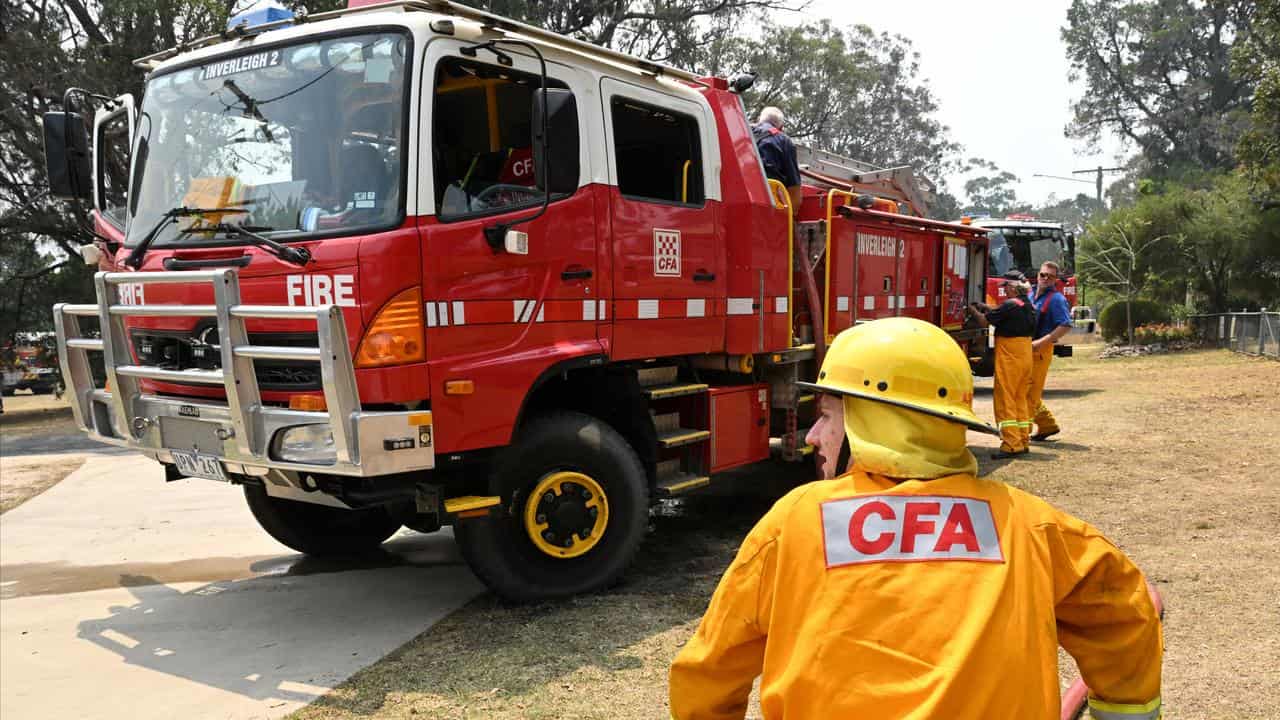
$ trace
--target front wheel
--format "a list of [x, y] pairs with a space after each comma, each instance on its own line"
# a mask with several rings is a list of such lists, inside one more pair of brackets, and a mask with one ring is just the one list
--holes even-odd
[[504, 502], [503, 508], [485, 518], [458, 521], [454, 534], [465, 561], [488, 587], [505, 599], [524, 602], [550, 600], [595, 591], [615, 582], [635, 557], [648, 525], [648, 479], [634, 450], [615, 430], [602, 421], [580, 413], [558, 412], [539, 417], [520, 430], [521, 439], [506, 452], [494, 468]]
[[245, 485], [244, 492], [249, 509], [262, 528], [277, 541], [299, 552], [316, 556], [351, 554], [369, 551], [377, 547], [400, 528], [400, 523], [392, 518], [384, 508], [350, 510], [271, 497], [261, 486]]

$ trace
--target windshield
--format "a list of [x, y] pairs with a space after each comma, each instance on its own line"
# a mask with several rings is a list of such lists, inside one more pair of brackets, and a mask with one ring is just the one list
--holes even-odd
[[407, 89], [405, 77], [407, 39], [401, 34], [380, 33], [350, 36], [267, 49], [216, 59], [150, 80], [139, 117], [126, 245], [137, 244], [173, 207], [230, 208], [236, 212], [203, 214], [164, 226], [152, 245], [210, 243], [220, 236], [210, 229], [219, 223], [242, 224], [281, 240], [391, 226], [401, 218], [403, 120]]
[[1061, 229], [1053, 228], [1028, 228], [1002, 227], [990, 229], [990, 241], [989, 276], [996, 277], [1011, 269], [1017, 269], [1030, 277], [1045, 261], [1052, 261], [1061, 265], [1063, 261], [1063, 251], [1065, 236]]

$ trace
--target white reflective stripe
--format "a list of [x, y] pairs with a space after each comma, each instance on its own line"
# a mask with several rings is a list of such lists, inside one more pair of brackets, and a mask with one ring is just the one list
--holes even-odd
[[606, 319], [606, 311], [607, 305], [605, 300], [600, 300], [598, 304], [598, 319], [602, 321]]
[[895, 297], [891, 295], [887, 297], [887, 309], [895, 309]]
[[537, 312], [536, 322], [544, 322], [545, 307], [545, 303], [538, 306], [538, 314]]
[[863, 309], [866, 310], [874, 310], [875, 306], [875, 296], [864, 296]]
[[435, 302], [426, 302], [425, 304], [427, 327], [437, 327], [436, 307]]
[[452, 304], [453, 319], [454, 325], [465, 325], [464, 301], [453, 301]]
[[786, 313], [788, 309], [787, 298], [784, 296], [775, 298], [775, 313]]
[[597, 301], [593, 300], [584, 300], [582, 306], [583, 310], [582, 319], [585, 321], [594, 321], [596, 318], [596, 313]]
[[924, 308], [926, 304], [926, 298], [923, 294], [916, 297], [916, 308]]
[[638, 300], [637, 315], [639, 319], [655, 319], [659, 317], [659, 301], [655, 299], [647, 299], [643, 300]]
[[695, 299], [691, 298], [686, 300], [686, 316], [691, 318], [696, 317], [705, 317], [705, 299]]
[[824, 502], [821, 506], [826, 563], [828, 568], [848, 565], [892, 561], [944, 561], [953, 560], [1005, 562], [990, 504], [982, 499], [950, 496], [869, 495]]
[[728, 315], [748, 315], [753, 314], [753, 300], [750, 298], [728, 298], [726, 311]]
[[897, 296], [897, 307], [906, 309], [905, 296]]
[[837, 296], [837, 311], [843, 312], [850, 310], [850, 297], [846, 296]]
[[449, 326], [449, 304], [446, 302], [439, 302], [437, 311], [439, 319], [440, 326], [445, 327]]
[[1093, 698], [1089, 698], [1090, 717], [1094, 720], [1158, 720], [1161, 716], [1161, 702], [1160, 698], [1144, 704], [1131, 704], [1111, 703]]
[[[530, 321], [534, 308], [538, 304], [533, 300], [513, 300], [514, 323], [526, 323]], [[539, 307], [537, 321], [543, 321], [544, 307]]]

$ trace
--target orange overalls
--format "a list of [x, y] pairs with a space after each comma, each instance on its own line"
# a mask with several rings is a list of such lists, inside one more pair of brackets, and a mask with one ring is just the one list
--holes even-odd
[[1001, 451], [1007, 453], [1020, 453], [1029, 450], [1029, 438], [1032, 425], [1032, 413], [1026, 404], [1031, 393], [1032, 365], [1031, 339], [1036, 326], [1036, 315], [1033, 304], [1023, 298], [1014, 296], [987, 314], [988, 321], [995, 329], [995, 372], [993, 392], [994, 414], [1002, 437]]
[[761, 676], [760, 700], [764, 718], [794, 720], [841, 718], [927, 719], [1010, 718], [1025, 720], [1058, 718], [1060, 702], [1056, 647], [1061, 643], [1075, 658], [1090, 689], [1094, 719], [1154, 720], [1160, 716], [1162, 642], [1160, 622], [1140, 571], [1096, 529], [1015, 488], [965, 474], [901, 482], [857, 471], [834, 480], [810, 483], [787, 494], [751, 531], [720, 583], [699, 627], [670, 670], [670, 707], [673, 720], [723, 720], [743, 718], [754, 677]]

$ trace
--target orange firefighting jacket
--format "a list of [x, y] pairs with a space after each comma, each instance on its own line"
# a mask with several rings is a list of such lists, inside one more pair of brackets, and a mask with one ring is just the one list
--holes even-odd
[[674, 720], [742, 719], [754, 677], [761, 675], [760, 700], [765, 719], [845, 718], [862, 719], [1057, 718], [1060, 704], [1056, 648], [1060, 644], [1074, 657], [1090, 689], [1094, 718], [1158, 719], [1163, 644], [1159, 619], [1139, 570], [1096, 529], [1019, 490], [967, 474], [900, 482], [856, 471], [834, 480], [806, 484], [782, 498], [749, 534], [718, 587], [699, 627], [669, 671], [671, 713]]

